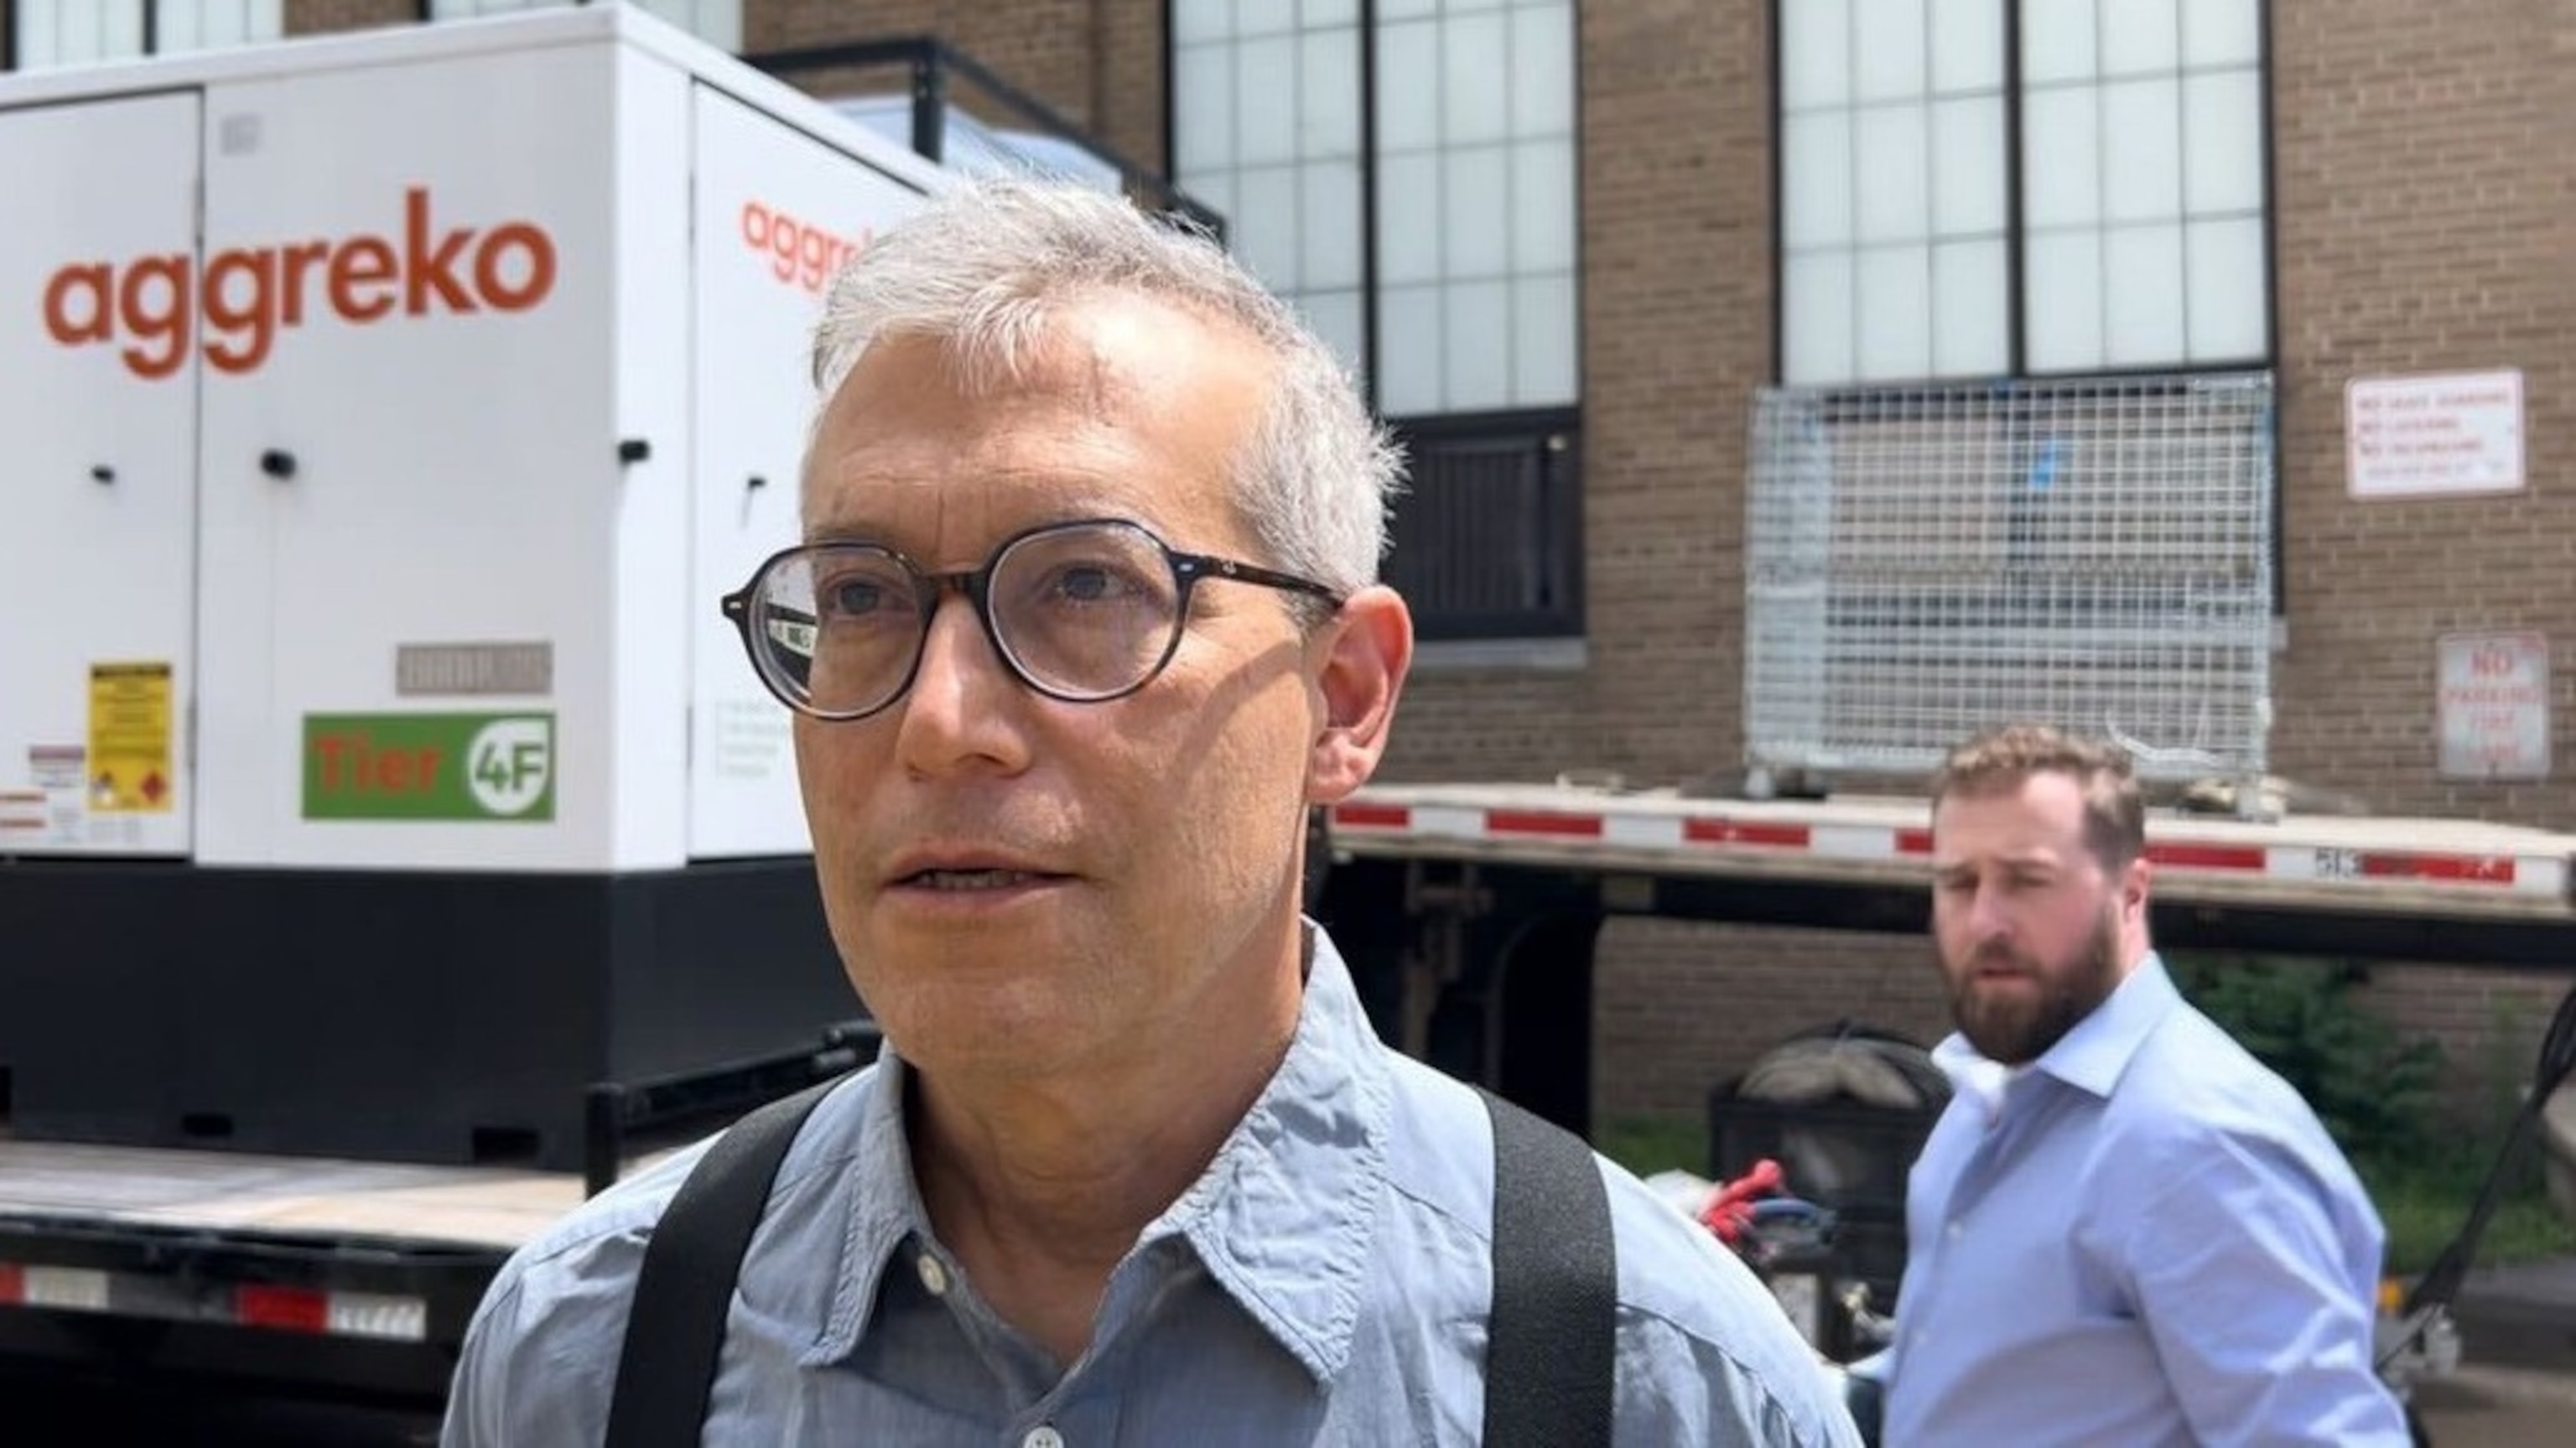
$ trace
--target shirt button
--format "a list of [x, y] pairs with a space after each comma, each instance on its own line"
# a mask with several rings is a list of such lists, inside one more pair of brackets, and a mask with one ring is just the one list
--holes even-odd
[[1064, 1448], [1065, 1440], [1062, 1434], [1051, 1425], [1040, 1425], [1026, 1434], [1022, 1441], [1022, 1448]]
[[1956, 1240], [1963, 1233], [1963, 1222], [1954, 1218], [1946, 1225], [1945, 1234], [1948, 1239]]
[[939, 1260], [930, 1252], [924, 1251], [916, 1258], [916, 1268], [919, 1279], [924, 1289], [935, 1297], [944, 1296], [949, 1286], [948, 1275]]

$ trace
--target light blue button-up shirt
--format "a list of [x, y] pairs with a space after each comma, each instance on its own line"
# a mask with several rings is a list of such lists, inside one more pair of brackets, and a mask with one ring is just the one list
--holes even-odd
[[2406, 1447], [2401, 1410], [2371, 1369], [2372, 1319], [2384, 1235], [2364, 1189], [2304, 1101], [2179, 994], [2154, 956], [2040, 1059], [2001, 1082], [1975, 1079], [1984, 1060], [1954, 1035], [1934, 1055], [1962, 1084], [1931, 1135], [1908, 1183], [1908, 1264], [1900, 1291], [1884, 1440], [1892, 1448], [2010, 1445], [2320, 1444]]
[[[866, 1444], [1092, 1448], [1110, 1445], [1471, 1444], [1481, 1430], [1493, 1167], [1489, 1117], [1473, 1092], [1383, 1047], [1368, 1023], [1342, 960], [1317, 929], [1301, 1020], [1283, 1065], [1200, 1179], [1147, 1229], [1110, 1278], [1088, 1351], [1066, 1371], [994, 1313], [928, 1225], [912, 1173], [900, 1108], [907, 1068], [891, 1054], [823, 1100], [786, 1158], [741, 1275], [703, 1441], [732, 1448]], [[1621, 1445], [1853, 1445], [1858, 1441], [1833, 1387], [1763, 1287], [1701, 1229], [1605, 1161], [1618, 1261], [1616, 1436]], [[511, 1257], [477, 1314], [454, 1382], [445, 1448], [530, 1448], [599, 1442], [638, 1262], [654, 1222], [698, 1152], [690, 1151], [605, 1193]]]

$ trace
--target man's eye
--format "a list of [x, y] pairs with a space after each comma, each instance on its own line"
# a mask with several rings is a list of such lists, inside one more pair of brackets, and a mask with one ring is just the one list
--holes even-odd
[[1064, 564], [1056, 569], [1049, 580], [1046, 592], [1052, 599], [1081, 603], [1107, 602], [1129, 596], [1139, 591], [1136, 582], [1122, 570], [1106, 564]]
[[865, 617], [884, 607], [886, 590], [880, 581], [864, 578], [853, 578], [827, 582], [819, 591], [823, 604], [822, 612], [826, 618]]

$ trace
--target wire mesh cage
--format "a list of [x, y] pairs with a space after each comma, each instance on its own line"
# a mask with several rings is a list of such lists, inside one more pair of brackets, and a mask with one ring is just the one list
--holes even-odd
[[1999, 722], [2037, 721], [2124, 747], [2145, 779], [2258, 778], [2267, 766], [2274, 544], [2271, 374], [2260, 372], [1900, 389], [1766, 388], [1755, 400], [1748, 488], [1745, 710], [1748, 765], [1761, 774], [1928, 773], [1953, 742]]

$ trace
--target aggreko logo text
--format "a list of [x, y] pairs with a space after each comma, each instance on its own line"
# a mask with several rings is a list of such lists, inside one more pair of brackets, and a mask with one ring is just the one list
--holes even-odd
[[754, 199], [745, 203], [740, 212], [741, 234], [751, 250], [767, 258], [772, 275], [780, 281], [801, 285], [806, 291], [819, 292], [844, 263], [866, 247], [873, 236], [871, 229], [846, 238]]
[[63, 266], [48, 279], [42, 302], [47, 333], [64, 346], [114, 345], [130, 371], [144, 378], [166, 377], [182, 368], [194, 335], [209, 365], [228, 373], [249, 373], [267, 361], [279, 333], [326, 309], [351, 323], [368, 324], [392, 315], [527, 311], [550, 295], [557, 273], [557, 250], [546, 229], [519, 219], [488, 228], [435, 226], [429, 189], [413, 186], [405, 191], [401, 240], [366, 233], [273, 246], [224, 248], [209, 255], [198, 277], [186, 253], [140, 256], [124, 263], [84, 262]]

